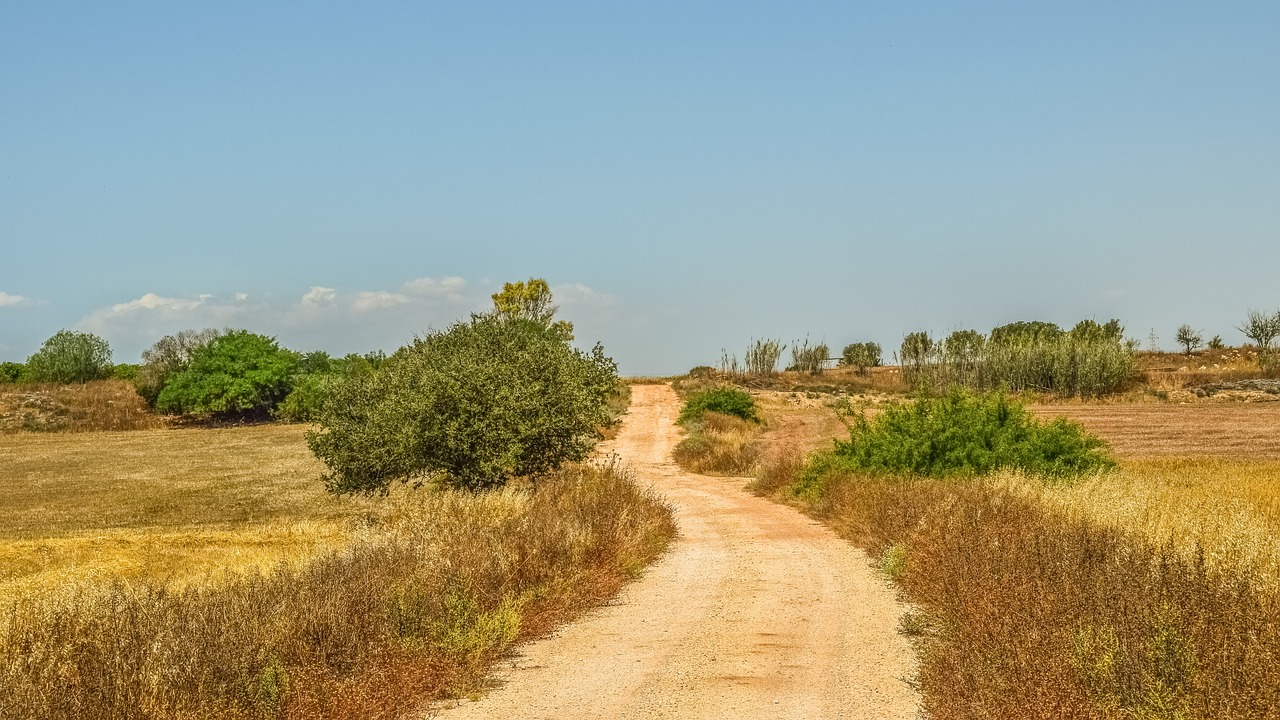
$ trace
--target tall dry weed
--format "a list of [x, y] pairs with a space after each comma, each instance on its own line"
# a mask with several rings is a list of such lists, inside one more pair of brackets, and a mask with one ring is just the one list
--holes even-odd
[[574, 466], [531, 486], [483, 494], [451, 492], [412, 494], [343, 549], [301, 565], [280, 565], [268, 571], [232, 576], [219, 583], [172, 588], [152, 583], [116, 583], [12, 600], [0, 616], [0, 716], [11, 720], [211, 718], [400, 718], [432, 699], [479, 688], [488, 666], [519, 640], [543, 633], [568, 615], [606, 598], [663, 550], [675, 531], [669, 508], [633, 483], [620, 468]]
[[1133, 530], [1108, 525], [997, 483], [880, 479], [846, 476], [828, 478], [811, 508], [836, 529], [877, 556], [893, 549], [895, 575], [909, 597], [928, 617], [920, 675], [926, 711], [931, 718], [1266, 718], [1280, 714], [1280, 597], [1243, 558], [1208, 558]]

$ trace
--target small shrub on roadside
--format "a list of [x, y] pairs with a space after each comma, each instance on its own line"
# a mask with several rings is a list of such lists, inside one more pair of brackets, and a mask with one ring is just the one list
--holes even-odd
[[756, 441], [760, 428], [755, 422], [716, 412], [705, 411], [695, 420], [685, 424], [690, 433], [673, 450], [673, 460], [683, 468], [696, 473], [722, 475], [742, 475], [750, 472], [755, 465], [758, 455]]
[[754, 401], [748, 392], [732, 387], [722, 386], [694, 393], [686, 402], [677, 419], [677, 423], [684, 424], [700, 419], [705, 412], [712, 412], [732, 416], [751, 422], [760, 422], [760, 417]]

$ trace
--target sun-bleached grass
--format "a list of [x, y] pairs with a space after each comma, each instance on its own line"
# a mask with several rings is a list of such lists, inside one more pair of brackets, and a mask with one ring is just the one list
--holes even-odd
[[401, 718], [433, 699], [476, 692], [491, 664], [522, 639], [538, 636], [582, 609], [604, 600], [660, 553], [676, 532], [669, 508], [617, 467], [572, 466], [539, 481], [485, 494], [396, 490], [388, 498], [339, 500], [325, 494], [297, 426], [258, 426], [249, 428], [96, 434], [12, 436], [0, 449], [6, 492], [0, 497], [0, 715], [6, 719], [317, 718]]
[[745, 475], [751, 472], [759, 455], [757, 440], [761, 431], [760, 424], [732, 416], [706, 410], [698, 419], [688, 421], [684, 425], [689, 434], [673, 449], [673, 458], [682, 468], [699, 474], [720, 475]]
[[[920, 681], [926, 713], [933, 719], [1015, 717], [1138, 719], [1218, 717], [1269, 718], [1280, 712], [1280, 514], [1280, 461], [1250, 457], [1250, 443], [1223, 443], [1215, 433], [1274, 429], [1268, 409], [1225, 415], [1208, 405], [1125, 414], [1106, 405], [1101, 434], [1118, 438], [1119, 470], [1073, 481], [1048, 483], [1009, 472], [963, 481], [836, 474], [823, 478], [816, 493], [800, 497], [791, 492], [802, 469], [794, 454], [775, 452], [759, 471], [755, 490], [802, 506], [874, 556], [918, 609], [911, 626], [921, 649]], [[1090, 407], [1063, 406], [1072, 415]]]
[[1074, 519], [1138, 535], [1156, 545], [1168, 544], [1189, 560], [1201, 559], [1217, 567], [1247, 571], [1258, 585], [1280, 589], [1280, 462], [1207, 458], [1172, 458], [1129, 461], [1113, 474], [1091, 478], [1075, 486], [1047, 486], [1014, 476], [992, 480], [1062, 511]]
[[0, 433], [23, 432], [75, 432], [152, 429], [165, 426], [165, 420], [150, 410], [129, 381], [113, 379], [80, 384], [0, 384]]

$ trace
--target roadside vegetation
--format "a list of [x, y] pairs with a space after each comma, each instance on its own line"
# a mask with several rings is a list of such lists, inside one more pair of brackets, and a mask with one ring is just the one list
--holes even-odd
[[[435, 699], [478, 691], [489, 666], [519, 641], [542, 634], [577, 611], [605, 599], [660, 553], [675, 532], [668, 508], [615, 467], [566, 466], [543, 478], [536, 489], [523, 485], [483, 494], [460, 491], [405, 493], [384, 501], [343, 539], [295, 562], [273, 562], [181, 586], [154, 580], [80, 582], [19, 595], [7, 603], [0, 624], [0, 715], [17, 720], [28, 718], [399, 718]], [[262, 428], [224, 432], [261, 433]]]
[[[1273, 717], [1280, 713], [1280, 563], [1280, 493], [1270, 480], [1278, 469], [1275, 460], [1194, 458], [1195, 444], [1184, 444], [1181, 456], [1165, 459], [1113, 458], [1102, 442], [1071, 422], [1048, 421], [1051, 439], [1039, 438], [1024, 410], [1008, 399], [955, 394], [891, 407], [874, 417], [854, 416], [848, 439], [813, 455], [777, 451], [760, 466], [754, 490], [803, 507], [867, 550], [915, 609], [904, 616], [900, 630], [918, 640], [925, 711], [930, 718], [1025, 717], [1028, 707], [1057, 718], [1119, 718]], [[1002, 440], [1000, 428], [1023, 428]], [[1013, 462], [993, 462], [1006, 451]]]
[[[546, 282], [531, 279], [494, 294], [494, 310], [419, 340], [389, 357], [375, 354], [338, 359], [282, 349], [272, 338], [240, 330], [187, 332], [163, 338], [116, 380], [100, 380], [111, 368], [105, 344], [88, 343], [96, 371], [78, 382], [79, 393], [133, 386], [135, 404], [196, 421], [189, 428], [125, 433], [24, 434], [0, 447], [11, 489], [0, 505], [0, 717], [20, 719], [303, 718], [398, 718], [422, 712], [431, 700], [481, 691], [487, 670], [517, 642], [543, 633], [585, 607], [601, 602], [661, 553], [676, 532], [669, 508], [617, 466], [583, 463], [626, 407], [615, 366], [598, 345], [589, 353], [571, 348], [572, 324], [557, 319]], [[316, 430], [264, 421], [282, 418], [315, 421]], [[22, 381], [42, 360], [9, 373]], [[29, 393], [49, 386], [24, 381], [15, 386]]]
[[712, 386], [701, 389], [686, 390], [685, 403], [676, 421], [688, 432], [686, 436], [673, 451], [673, 458], [682, 467], [693, 472], [705, 474], [741, 475], [750, 472], [756, 462], [758, 453], [756, 440], [761, 430], [761, 416], [751, 395], [740, 389], [728, 386]]

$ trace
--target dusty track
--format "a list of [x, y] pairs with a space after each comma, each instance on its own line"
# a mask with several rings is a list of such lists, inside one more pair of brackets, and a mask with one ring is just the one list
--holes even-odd
[[641, 483], [651, 483], [675, 506], [682, 536], [670, 553], [612, 605], [593, 613], [550, 638], [528, 646], [499, 680], [501, 685], [480, 700], [441, 710], [437, 717], [453, 720], [504, 718], [573, 720], [591, 718], [915, 718], [918, 699], [908, 683], [914, 669], [909, 646], [894, 630], [902, 607], [869, 567], [864, 555], [797, 511], [745, 493], [738, 480], [687, 475], [670, 462], [670, 451], [680, 435], [673, 423], [680, 402], [668, 386], [633, 386], [633, 406], [612, 449], [634, 468]]

